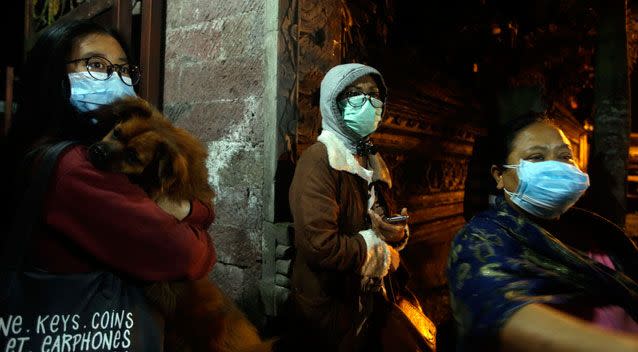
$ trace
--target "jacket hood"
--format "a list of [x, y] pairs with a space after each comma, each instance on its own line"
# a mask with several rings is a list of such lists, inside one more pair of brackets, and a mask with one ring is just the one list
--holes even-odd
[[363, 76], [370, 75], [376, 80], [384, 100], [384, 115], [385, 113], [385, 100], [387, 89], [383, 78], [379, 71], [372, 67], [356, 63], [350, 63], [335, 66], [327, 72], [321, 83], [320, 92], [320, 108], [322, 119], [322, 129], [329, 131], [337, 136], [351, 153], [355, 153], [357, 142], [362, 139], [356, 133], [346, 126], [341, 112], [337, 103], [337, 96], [349, 85]]

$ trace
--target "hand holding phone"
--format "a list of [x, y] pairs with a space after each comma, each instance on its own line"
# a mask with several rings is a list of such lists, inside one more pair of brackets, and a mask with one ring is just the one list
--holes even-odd
[[395, 215], [397, 216], [385, 217], [383, 219], [384, 221], [391, 224], [395, 224], [407, 222], [407, 221], [409, 218], [409, 216], [407, 215]]
[[407, 214], [407, 209], [403, 208], [400, 215], [398, 215], [387, 217], [383, 217], [369, 209], [369, 213], [372, 223], [372, 227], [379, 236], [386, 242], [397, 242], [402, 240], [405, 235], [405, 224], [409, 217]]

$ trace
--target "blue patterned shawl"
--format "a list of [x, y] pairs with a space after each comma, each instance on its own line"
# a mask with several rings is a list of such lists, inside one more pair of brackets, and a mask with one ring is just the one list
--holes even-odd
[[458, 332], [459, 350], [480, 350], [480, 346], [493, 346], [497, 343], [498, 331], [506, 320], [520, 308], [530, 303], [543, 303], [553, 305], [576, 305], [591, 307], [613, 304], [621, 306], [638, 322], [638, 250], [619, 228], [599, 216], [574, 207], [561, 217], [559, 221], [574, 224], [573, 231], [590, 231], [602, 250], [611, 257], [617, 270], [613, 270], [590, 259], [586, 253], [567, 246], [543, 228], [515, 210], [501, 197], [492, 208], [474, 217], [457, 235], [452, 244], [447, 267], [452, 309]]

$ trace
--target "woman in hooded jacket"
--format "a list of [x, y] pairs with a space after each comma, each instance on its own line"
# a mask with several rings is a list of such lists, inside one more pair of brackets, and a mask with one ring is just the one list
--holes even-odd
[[[391, 185], [388, 169], [380, 155], [375, 152], [369, 138], [379, 125], [383, 116], [386, 93], [386, 86], [380, 73], [374, 68], [360, 64], [344, 64], [332, 68], [325, 76], [321, 84], [320, 107], [322, 118], [322, 130], [317, 142], [307, 149], [299, 159], [289, 194], [290, 205], [294, 220], [296, 254], [292, 274], [292, 314], [290, 334], [295, 340], [301, 342], [304, 350], [351, 351], [374, 349], [376, 336], [371, 317], [382, 301], [378, 299], [383, 290], [383, 278], [399, 265], [399, 252], [405, 245], [409, 236], [405, 224], [391, 224], [384, 221], [383, 216], [392, 214], [392, 204], [387, 192]], [[401, 215], [407, 215], [404, 208]]]

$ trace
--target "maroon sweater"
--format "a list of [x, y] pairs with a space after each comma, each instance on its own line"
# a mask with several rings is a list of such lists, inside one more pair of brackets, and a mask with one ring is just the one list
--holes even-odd
[[201, 278], [209, 272], [216, 259], [216, 254], [207, 230], [215, 218], [212, 208], [193, 200], [190, 214], [181, 221], [166, 213], [153, 202], [140, 187], [133, 184], [122, 174], [99, 171], [88, 161], [86, 147], [74, 146], [60, 158], [45, 201], [44, 212], [45, 227], [35, 235], [30, 260], [35, 266], [52, 272], [63, 273], [75, 273], [99, 270], [113, 270], [141, 280], [154, 281]]

